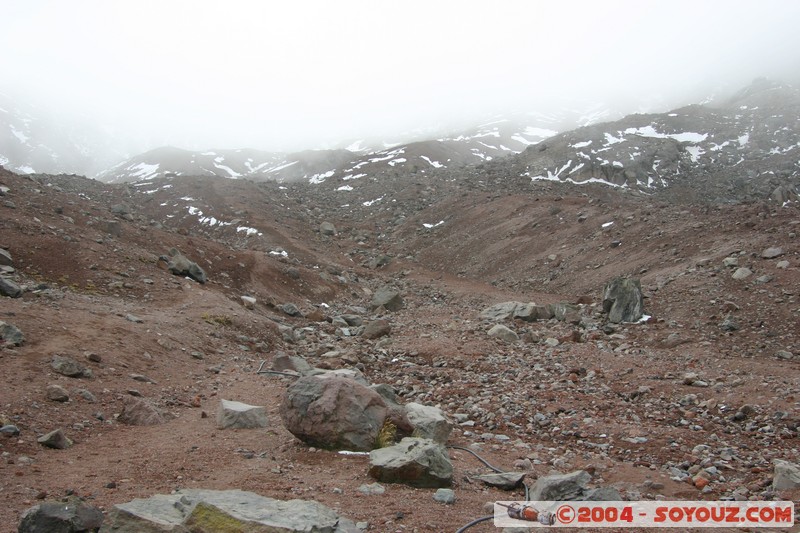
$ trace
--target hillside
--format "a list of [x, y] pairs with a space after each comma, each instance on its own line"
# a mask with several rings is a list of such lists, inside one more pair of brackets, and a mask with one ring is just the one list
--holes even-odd
[[[12, 532], [27, 506], [73, 493], [107, 512], [115, 504], [180, 488], [239, 488], [282, 499], [315, 499], [374, 530], [452, 531], [483, 514], [486, 501], [522, 498], [522, 493], [488, 488], [474, 478], [487, 469], [468, 453], [451, 448], [456, 503], [445, 512], [429, 490], [384, 483], [385, 494], [364, 494], [358, 487], [372, 483], [366, 458], [312, 448], [293, 437], [280, 422], [280, 405], [291, 378], [255, 373], [284, 354], [303, 357], [315, 367], [357, 369], [371, 382], [391, 385], [402, 401], [439, 406], [457, 423], [449, 443], [474, 448], [491, 463], [526, 473], [528, 483], [554, 472], [590, 471], [592, 486], [615, 490], [626, 499], [798, 499], [798, 490], [773, 491], [774, 459], [796, 461], [799, 412], [797, 306], [800, 213], [796, 202], [703, 203], [669, 194], [674, 182], [645, 188], [532, 180], [521, 171], [542, 143], [518, 155], [459, 169], [424, 166], [416, 173], [393, 171], [390, 160], [419, 157], [436, 145], [446, 159], [445, 142], [412, 144], [384, 161], [383, 173], [345, 181], [340, 175], [291, 183], [179, 176], [116, 185], [70, 176], [0, 174], [0, 244], [12, 257], [2, 274], [22, 289], [21, 298], [3, 297], [0, 319], [25, 333], [22, 346], [2, 345], [0, 361], [8, 377], [0, 411], [1, 423], [16, 426], [20, 435], [0, 436], [2, 490], [0, 520]], [[519, 338], [506, 342], [487, 334], [495, 323], [480, 316], [489, 305], [511, 301], [570, 304], [570, 320], [503, 321]], [[602, 311], [603, 284], [619, 275], [639, 276], [645, 295], [645, 324], [610, 324]], [[265, 406], [270, 427], [260, 430], [219, 430], [214, 419], [221, 398]], [[644, 142], [603, 125], [547, 139], [545, 153], [614, 133], [620, 145]], [[164, 413], [163, 424], [130, 426], [119, 417], [132, 398], [145, 398]], [[203, 284], [170, 273], [162, 259], [173, 246], [198, 263], [210, 278]], [[373, 294], [386, 285], [400, 291], [406, 304], [399, 311], [367, 310]], [[342, 325], [342, 315], [390, 325], [388, 335], [371, 340]], [[50, 365], [56, 355], [71, 357], [92, 372], [81, 377], [64, 377]], [[65, 450], [45, 449], [35, 439], [58, 427], [76, 444]], [[691, 144], [668, 138], [655, 141], [676, 146], [678, 164], [691, 164]], [[664, 134], [696, 132], [692, 121], [653, 129]], [[682, 117], [723, 117], [727, 112], [692, 108]], [[764, 107], [763, 95], [744, 95], [738, 106]], [[66, 390], [68, 401], [54, 401], [54, 384]], [[641, 117], [640, 129], [664, 117]], [[335, 232], [322, 231], [322, 222], [333, 223]], [[486, 524], [472, 531], [494, 531]]]

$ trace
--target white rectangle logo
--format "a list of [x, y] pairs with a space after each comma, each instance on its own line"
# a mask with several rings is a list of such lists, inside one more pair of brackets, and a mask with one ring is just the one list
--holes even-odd
[[756, 502], [712, 501], [611, 501], [605, 502], [571, 501], [560, 502], [556, 501], [504, 501], [494, 503], [494, 525], [498, 527], [633, 527], [637, 528], [672, 527], [734, 527], [738, 528], [779, 527], [792, 527], [794, 523], [794, 503], [790, 501], [760, 501]]

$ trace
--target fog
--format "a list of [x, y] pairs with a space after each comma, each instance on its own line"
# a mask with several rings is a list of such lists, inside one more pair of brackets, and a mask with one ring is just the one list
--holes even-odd
[[719, 0], [654, 2], [635, 1], [479, 1], [452, 0], [391, 2], [346, 0], [275, 2], [254, 1], [32, 0], [2, 0], [3, 28], [0, 34], [0, 91], [148, 140], [149, 145], [169, 144], [186, 148], [252, 148], [286, 150], [330, 146], [360, 137], [399, 136], [412, 129], [454, 127], [498, 113], [542, 110], [572, 102], [614, 102], [634, 112], [647, 105], [676, 106], [713, 93], [735, 90], [761, 75], [796, 83], [800, 78], [800, 2]]

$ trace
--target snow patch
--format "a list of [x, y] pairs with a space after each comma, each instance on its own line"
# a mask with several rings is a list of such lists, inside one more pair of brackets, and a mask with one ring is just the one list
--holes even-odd
[[433, 224], [423, 223], [423, 226], [428, 229], [431, 229], [439, 226], [443, 224], [444, 224], [444, 220], [442, 220], [435, 224]]
[[741, 147], [745, 146], [749, 141], [749, 133], [747, 133], [737, 138], [738, 142]]
[[236, 228], [237, 233], [241, 232], [245, 232], [247, 237], [248, 236], [256, 234], [256, 235], [261, 236], [263, 232], [259, 232], [257, 229], [250, 227], [242, 226], [240, 226]]
[[337, 191], [352, 191], [353, 189], [353, 187], [348, 185], [345, 185], [338, 188], [337, 187]]
[[324, 173], [315, 174], [309, 178], [309, 183], [314, 184], [320, 184], [324, 182], [328, 178], [335, 174], [335, 170], [330, 170]]
[[593, 141], [589, 140], [590, 141], [586, 141], [580, 142], [570, 145], [573, 149], [574, 148], [578, 149], [587, 147], [591, 145]]
[[382, 196], [378, 198], [373, 200], [362, 202], [362, 205], [366, 207], [369, 207], [378, 202], [382, 200], [383, 200], [384, 197]]
[[22, 132], [18, 130], [12, 125], [9, 125], [10, 129], [13, 135], [23, 144], [27, 144], [27, 142], [30, 138]]
[[445, 166], [444, 165], [437, 161], [433, 161], [429, 158], [426, 156], [420, 156], [421, 158], [422, 159], [429, 163], [429, 164], [435, 168], [442, 168]]
[[602, 228], [606, 228], [609, 227], [614, 224], [614, 221], [610, 221], [610, 222], [603, 223], [601, 226]]

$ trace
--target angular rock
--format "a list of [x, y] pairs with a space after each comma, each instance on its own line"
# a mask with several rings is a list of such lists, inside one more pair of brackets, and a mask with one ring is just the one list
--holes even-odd
[[268, 420], [264, 406], [255, 406], [235, 401], [231, 401], [222, 399], [219, 406], [217, 417], [217, 427], [221, 429], [245, 429], [262, 428], [268, 426]]
[[352, 314], [345, 314], [340, 317], [344, 322], [346, 326], [355, 327], [360, 327], [363, 323], [363, 319], [360, 315]]
[[408, 437], [403, 439], [396, 445], [371, 451], [369, 475], [378, 481], [390, 483], [400, 483], [422, 488], [449, 487], [452, 483], [453, 468], [445, 447], [429, 439]]
[[487, 485], [505, 490], [513, 490], [521, 485], [526, 474], [522, 472], [504, 472], [500, 473], [493, 473], [476, 476], [474, 477]]
[[762, 251], [761, 257], [765, 259], [770, 259], [778, 257], [784, 254], [784, 250], [780, 247], [770, 247]]
[[454, 491], [452, 489], [444, 488], [440, 488], [436, 490], [433, 496], [433, 500], [437, 502], [449, 505], [454, 504], [456, 499]]
[[183, 276], [187, 276], [202, 284], [208, 281], [207, 275], [201, 267], [196, 263], [188, 259], [175, 248], [169, 250], [169, 258], [167, 267], [169, 271], [175, 275]]
[[581, 499], [586, 491], [586, 486], [591, 479], [591, 475], [588, 472], [581, 470], [562, 475], [557, 475], [545, 476], [538, 478], [530, 491], [529, 498], [532, 501], [565, 501]]
[[278, 307], [280, 310], [289, 316], [295, 317], [301, 315], [300, 311], [296, 305], [292, 303], [286, 303]]
[[56, 501], [44, 502], [26, 510], [17, 529], [18, 533], [73, 533], [97, 531], [101, 527], [104, 517], [102, 511], [92, 506], [87, 505], [75, 497], [66, 502]]
[[548, 306], [552, 312], [553, 317], [560, 321], [576, 324], [580, 322], [581, 317], [579, 308], [575, 305], [568, 303], [558, 303]]
[[368, 339], [375, 339], [386, 336], [391, 335], [391, 325], [388, 320], [380, 319], [368, 323], [361, 334], [361, 337]]
[[65, 402], [69, 401], [69, 395], [68, 391], [59, 385], [54, 384], [48, 386], [46, 390], [46, 396], [48, 400], [59, 402]]
[[7, 437], [12, 437], [20, 435], [20, 429], [16, 426], [11, 424], [8, 424], [0, 426], [0, 435]]
[[91, 377], [91, 371], [83, 365], [71, 358], [59, 355], [54, 355], [51, 363], [51, 367], [55, 372], [68, 377]]
[[529, 322], [541, 320], [548, 320], [555, 317], [553, 305], [538, 305], [531, 303], [526, 304], [521, 304], [513, 311], [513, 318]]
[[378, 483], [372, 483], [370, 484], [363, 484], [356, 489], [361, 493], [368, 495], [379, 495], [385, 493], [386, 488]]
[[305, 376], [312, 371], [312, 367], [303, 357], [297, 356], [291, 356], [280, 351], [273, 359], [272, 370], [279, 371], [293, 371]]
[[519, 340], [518, 334], [509, 328], [501, 324], [496, 324], [491, 328], [489, 329], [488, 334], [490, 337], [497, 338], [506, 342], [515, 342]]
[[772, 486], [773, 490], [779, 491], [788, 490], [792, 490], [800, 488], [800, 465], [782, 460], [776, 459], [774, 462], [774, 474]]
[[163, 414], [145, 398], [130, 396], [124, 398], [124, 406], [118, 418], [119, 422], [129, 425], [145, 426], [163, 424], [166, 420]]
[[243, 295], [243, 296], [240, 297], [242, 302], [243, 306], [248, 309], [254, 309], [257, 301], [257, 299], [253, 297]]
[[599, 487], [586, 491], [582, 499], [585, 501], [622, 501], [623, 498], [620, 492], [614, 487]]
[[64, 433], [62, 429], [59, 428], [38, 438], [36, 441], [44, 446], [55, 449], [65, 449], [70, 447], [73, 443]]
[[790, 265], [789, 261], [785, 260], [783, 260], [776, 263], [776, 267], [779, 269], [787, 269]]
[[343, 449], [367, 451], [375, 447], [377, 437], [387, 417], [388, 411], [387, 405], [379, 394], [366, 386], [351, 379], [335, 376], [326, 377], [318, 376], [308, 376], [300, 379], [288, 388], [280, 409], [281, 418], [287, 430], [295, 436], [310, 445], [328, 449]]
[[22, 332], [16, 327], [0, 320], [0, 339], [4, 343], [16, 346], [20, 346], [24, 344], [25, 338]]
[[0, 266], [13, 266], [13, 262], [12, 257], [9, 251], [0, 247]]
[[396, 312], [403, 308], [404, 302], [400, 292], [389, 287], [383, 287], [376, 292], [373, 297], [370, 304], [370, 310], [373, 310], [382, 307], [389, 311]]
[[327, 236], [335, 236], [337, 233], [335, 226], [331, 223], [326, 221], [321, 223], [319, 229], [321, 234]]
[[518, 307], [527, 305], [520, 302], [512, 301], [495, 304], [484, 310], [480, 313], [480, 317], [487, 320], [500, 321], [507, 319], [513, 315]]
[[101, 529], [101, 533], [157, 533], [169, 531], [176, 533], [192, 532], [201, 533], [220, 532], [275, 533], [359, 533], [352, 521], [340, 516], [333, 510], [315, 501], [295, 500], [284, 501], [267, 498], [251, 492], [231, 490], [185, 489], [169, 495], [156, 495], [146, 499], [137, 499], [130, 502], [116, 505], [111, 509]]
[[745, 279], [754, 273], [748, 268], [744, 267], [739, 267], [734, 272], [731, 277], [735, 280], [741, 280]]
[[442, 444], [446, 442], [452, 430], [453, 425], [446, 417], [439, 407], [432, 406], [428, 406], [413, 402], [406, 404], [405, 409], [407, 417], [413, 428], [414, 435], [423, 438], [429, 439]]
[[608, 320], [613, 323], [630, 322], [636, 322], [643, 316], [643, 296], [640, 281], [634, 278], [616, 278], [607, 284], [604, 288], [602, 298], [603, 311], [608, 313]]
[[7, 278], [0, 276], [0, 295], [7, 297], [14, 298], [18, 298], [22, 296], [23, 292], [19, 285]]

